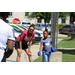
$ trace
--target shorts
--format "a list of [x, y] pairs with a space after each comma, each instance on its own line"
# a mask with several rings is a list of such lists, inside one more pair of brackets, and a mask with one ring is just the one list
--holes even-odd
[[[20, 49], [19, 42], [17, 41], [15, 41], [15, 49]], [[27, 43], [23, 44], [22, 45], [22, 49], [27, 49], [28, 47]]]

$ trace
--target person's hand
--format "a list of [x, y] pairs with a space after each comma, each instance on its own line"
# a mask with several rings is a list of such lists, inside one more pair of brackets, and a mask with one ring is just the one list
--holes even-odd
[[39, 50], [38, 55], [39, 56], [41, 56], [41, 52]]
[[53, 47], [51, 47], [51, 51], [54, 52], [57, 50]]

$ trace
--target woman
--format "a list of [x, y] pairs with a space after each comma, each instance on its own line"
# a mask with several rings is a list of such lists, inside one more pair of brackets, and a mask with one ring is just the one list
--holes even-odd
[[[16, 51], [17, 49], [17, 60], [15, 61], [20, 62], [21, 52], [22, 54], [22, 49], [25, 51], [29, 58], [29, 61], [32, 62], [32, 58], [31, 51], [30, 49], [32, 44], [32, 40], [36, 38], [35, 37], [34, 27], [35, 26], [31, 25], [28, 30], [24, 30], [21, 34], [22, 35], [20, 35], [16, 38], [15, 47]], [[31, 42], [29, 44], [29, 49], [27, 43], [27, 42]]]
[[40, 49], [38, 53], [39, 57], [41, 54], [41, 50], [43, 55], [44, 61], [45, 62], [50, 62], [51, 53], [50, 50], [51, 52], [52, 43], [52, 39], [50, 38], [48, 38], [48, 31], [45, 30], [43, 33], [44, 38], [41, 40], [41, 42]]

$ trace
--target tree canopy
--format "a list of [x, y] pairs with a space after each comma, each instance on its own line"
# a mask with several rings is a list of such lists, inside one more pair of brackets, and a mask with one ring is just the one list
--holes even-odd
[[[37, 18], [44, 19], [44, 22], [46, 26], [46, 21], [49, 20], [50, 22], [51, 18], [51, 12], [33, 12], [27, 16], [29, 17], [27, 18], [34, 19], [32, 18]], [[61, 18], [66, 19], [68, 15], [69, 17], [70, 13], [68, 12], [59, 12], [59, 18]]]
[[[32, 19], [33, 18], [38, 18], [39, 17], [41, 19], [49, 19], [50, 21], [51, 17], [51, 12], [33, 12], [27, 17]], [[70, 15], [70, 13], [68, 12], [59, 12], [59, 17], [64, 19], [68, 18], [66, 17]], [[75, 13], [74, 12], [74, 14], [75, 14]]]

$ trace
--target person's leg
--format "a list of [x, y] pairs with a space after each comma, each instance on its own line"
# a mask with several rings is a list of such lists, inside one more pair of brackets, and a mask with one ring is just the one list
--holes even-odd
[[17, 57], [16, 62], [20, 62], [20, 59], [22, 51], [23, 50], [17, 49], [16, 48], [17, 52]]
[[31, 51], [30, 53], [28, 48], [26, 49], [24, 49], [24, 50], [28, 56], [30, 62], [33, 62], [32, 57]]
[[20, 58], [21, 56], [22, 50], [20, 50], [19, 43], [18, 41], [15, 41], [15, 48], [17, 52], [17, 55], [16, 62], [20, 62]]
[[44, 62], [47, 62], [48, 61], [48, 57], [46, 53], [44, 51], [43, 54]]
[[48, 55], [48, 62], [50, 62], [51, 54], [50, 52]]

